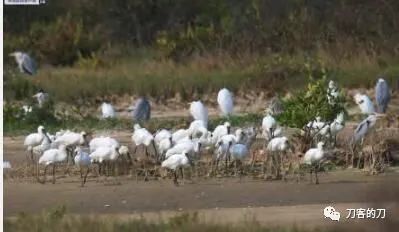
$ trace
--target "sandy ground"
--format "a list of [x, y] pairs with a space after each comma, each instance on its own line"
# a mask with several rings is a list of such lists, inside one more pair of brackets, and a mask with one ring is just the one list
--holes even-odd
[[[208, 222], [225, 223], [231, 223], [244, 220], [254, 220], [269, 225], [287, 225], [294, 224], [306, 226], [333, 226], [337, 225], [322, 217], [322, 209], [328, 205], [336, 206], [344, 215], [348, 207], [362, 207], [387, 208], [387, 219], [392, 223], [399, 223], [399, 219], [395, 216], [399, 211], [399, 168], [392, 167], [387, 173], [375, 176], [369, 176], [358, 170], [344, 170], [320, 174], [321, 185], [309, 184], [307, 175], [299, 184], [292, 180], [287, 182], [258, 180], [248, 177], [242, 179], [234, 178], [192, 179], [177, 187], [172, 184], [171, 180], [153, 180], [146, 182], [140, 180], [136, 182], [135, 178], [123, 177], [116, 178], [111, 177], [98, 179], [90, 175], [87, 185], [83, 188], [79, 187], [80, 181], [78, 176], [58, 176], [56, 184], [39, 184], [32, 178], [8, 178], [4, 180], [4, 215], [11, 218], [20, 212], [38, 213], [44, 210], [61, 205], [65, 205], [71, 214], [100, 215], [104, 216], [111, 215], [120, 218], [127, 218], [144, 217], [150, 220], [156, 220], [173, 216], [181, 212], [197, 212], [200, 219]], [[5, 137], [4, 142], [5, 151], [4, 158], [11, 161], [16, 166], [24, 164], [25, 160], [24, 152], [20, 145], [23, 137]], [[129, 133], [118, 133], [118, 139], [123, 143], [129, 143]], [[366, 228], [379, 228], [384, 221], [375, 221], [373, 225]], [[345, 219], [343, 224], [359, 225], [355, 220], [349, 221]]]

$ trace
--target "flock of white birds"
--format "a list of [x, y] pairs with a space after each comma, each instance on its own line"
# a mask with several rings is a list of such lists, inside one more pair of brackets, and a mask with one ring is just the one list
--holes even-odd
[[[212, 131], [208, 129], [208, 109], [200, 100], [192, 102], [188, 108], [193, 120], [188, 127], [174, 130], [159, 128], [156, 132], [152, 133], [138, 124], [134, 125], [133, 132], [131, 137], [134, 148], [133, 154], [137, 153], [138, 148], [142, 147], [147, 158], [151, 158], [163, 168], [170, 170], [174, 173], [174, 183], [177, 183], [179, 169], [182, 176], [184, 168], [195, 165], [196, 161], [201, 159], [201, 155], [206, 151], [214, 156], [210, 166], [210, 170], [218, 170], [220, 161], [224, 161], [226, 165], [234, 163], [235, 173], [238, 174], [238, 164], [250, 158], [251, 147], [257, 137], [258, 131], [265, 140], [265, 152], [283, 154], [293, 149], [285, 129], [278, 124], [273, 111], [269, 108], [265, 110], [266, 114], [259, 126], [240, 128], [233, 129], [228, 119], [234, 112], [234, 102], [233, 95], [228, 89], [224, 88], [219, 91], [217, 98], [221, 115], [227, 119]], [[30, 155], [29, 159], [37, 165], [39, 176], [39, 166], [44, 166], [44, 178], [46, 178], [47, 169], [52, 167], [53, 179], [55, 183], [55, 168], [61, 164], [69, 163], [69, 158], [80, 170], [83, 187], [92, 164], [109, 165], [116, 162], [121, 157], [127, 157], [131, 162], [130, 152], [127, 145], [122, 145], [115, 139], [109, 136], [95, 137], [89, 141], [86, 132], [75, 132], [68, 130], [62, 130], [52, 134], [48, 133], [43, 126], [39, 126], [36, 133], [29, 134], [24, 141], [24, 145]], [[317, 174], [319, 163], [326, 159], [325, 152], [325, 144], [335, 145], [336, 135], [345, 127], [345, 120], [344, 113], [339, 113], [333, 122], [323, 122], [319, 116], [305, 126], [315, 135], [315, 147], [308, 150], [302, 157], [301, 162], [311, 166], [311, 170], [316, 176], [316, 183], [318, 183]], [[355, 94], [354, 99], [362, 113], [368, 116], [357, 126], [353, 136], [353, 142], [357, 143], [362, 142], [365, 137], [382, 113], [385, 113], [390, 97], [388, 86], [384, 79], [379, 79], [376, 88], [376, 99], [378, 111], [376, 113], [373, 104], [369, 97], [364, 94]], [[334, 104], [334, 100], [341, 94], [334, 82], [330, 81], [328, 87], [328, 100], [330, 104]], [[105, 102], [101, 105], [103, 118], [111, 118], [116, 116], [113, 106], [109, 102]], [[36, 96], [40, 106], [48, 96], [44, 96], [44, 92], [40, 91]], [[11, 168], [10, 162], [3, 162], [3, 168]], [[45, 179], [39, 182], [44, 183]]]

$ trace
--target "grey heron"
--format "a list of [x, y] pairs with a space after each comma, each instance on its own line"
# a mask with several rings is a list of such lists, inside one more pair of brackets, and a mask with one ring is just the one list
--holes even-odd
[[384, 79], [380, 78], [379, 78], [376, 84], [375, 89], [375, 97], [377, 105], [377, 109], [378, 113], [385, 113], [391, 97], [389, 87], [387, 83]]
[[146, 121], [150, 119], [151, 115], [151, 106], [149, 102], [146, 97], [141, 97], [136, 103], [134, 109], [133, 116], [136, 121]]
[[39, 89], [38, 93], [37, 93], [31, 97], [36, 98], [37, 101], [40, 108], [42, 107], [44, 103], [48, 100], [49, 96], [48, 93], [44, 92], [44, 90], [43, 89]]
[[281, 114], [284, 110], [283, 105], [281, 101], [278, 96], [274, 96], [270, 101], [268, 109], [272, 116], [273, 115], [277, 115]]
[[37, 69], [36, 62], [26, 53], [17, 51], [12, 53], [9, 55], [15, 57], [15, 59], [18, 65], [20, 72], [32, 75], [36, 74]]
[[352, 140], [352, 144], [355, 144], [359, 142], [359, 141], [363, 142], [364, 138], [370, 130], [375, 124], [379, 116], [376, 114], [371, 114], [358, 125], [355, 130], [354, 133]]

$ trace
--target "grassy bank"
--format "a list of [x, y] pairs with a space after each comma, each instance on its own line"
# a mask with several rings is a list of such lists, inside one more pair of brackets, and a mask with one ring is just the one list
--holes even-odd
[[[81, 120], [61, 120], [50, 123], [45, 123], [41, 124], [52, 134], [61, 129], [69, 129], [75, 131], [81, 131], [92, 132], [95, 130], [124, 130], [133, 131], [133, 126], [135, 122], [129, 119], [110, 119], [104, 120], [96, 118], [85, 118]], [[142, 125], [149, 129], [150, 131], [154, 132], [160, 128], [179, 128], [188, 127], [191, 121], [189, 118], [161, 118], [159, 119], [152, 119]], [[30, 123], [24, 123], [24, 121], [20, 120], [4, 123], [4, 136], [11, 136], [26, 135], [37, 130], [38, 125]], [[252, 123], [260, 123], [262, 119], [262, 115], [254, 114], [247, 114], [245, 115], [241, 115], [233, 116], [228, 119], [233, 126], [243, 126]], [[223, 122], [226, 118], [217, 117], [209, 119], [209, 128], [212, 129]]]
[[329, 77], [338, 81], [342, 86], [351, 87], [370, 87], [374, 85], [377, 75], [384, 74], [391, 84], [399, 71], [398, 60], [393, 58], [360, 54], [349, 57], [336, 57], [331, 53], [321, 51], [310, 56], [300, 55], [277, 55], [263, 56], [245, 55], [234, 57], [223, 55], [202, 56], [194, 57], [178, 63], [168, 59], [163, 59], [148, 55], [137, 58], [126, 58], [114, 61], [107, 61], [107, 65], [97, 65], [98, 59], [84, 60], [85, 65], [77, 65], [73, 67], [41, 68], [37, 76], [31, 79], [18, 75], [12, 79], [11, 75], [6, 76], [5, 100], [24, 100], [39, 88], [46, 89], [56, 101], [72, 103], [82, 100], [93, 102], [106, 96], [139, 95], [147, 95], [159, 100], [171, 98], [178, 96], [184, 101], [193, 100], [209, 93], [218, 91], [221, 87], [227, 87], [237, 94], [245, 93], [249, 90], [275, 92], [282, 92], [298, 88], [307, 82], [309, 72], [319, 73], [326, 69]]
[[16, 218], [10, 219], [5, 219], [4, 224], [4, 230], [9, 232], [30, 231], [55, 231], [62, 232], [66, 231], [71, 232], [76, 231], [83, 232], [87, 231], [110, 232], [114, 231], [121, 232], [128, 231], [132, 232], [137, 231], [143, 232], [144, 231], [199, 231], [204, 232], [208, 231], [251, 232], [266, 232], [270, 231], [279, 232], [331, 231], [336, 231], [332, 229], [319, 229], [321, 228], [309, 229], [300, 228], [293, 225], [288, 225], [284, 227], [278, 227], [264, 226], [253, 220], [238, 222], [234, 225], [224, 225], [209, 223], [205, 223], [201, 221], [196, 213], [189, 214], [183, 213], [166, 220], [159, 219], [159, 221], [149, 221], [144, 218], [138, 219], [120, 219], [111, 216], [106, 218], [93, 216], [72, 216], [66, 214], [65, 208], [61, 207], [51, 210], [45, 211], [40, 214], [34, 215], [21, 213]]

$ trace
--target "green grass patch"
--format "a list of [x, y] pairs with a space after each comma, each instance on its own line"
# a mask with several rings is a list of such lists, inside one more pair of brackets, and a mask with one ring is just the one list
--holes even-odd
[[[40, 125], [43, 125], [51, 134], [61, 129], [69, 129], [75, 131], [82, 131], [91, 132], [99, 130], [128, 130], [133, 131], [133, 126], [135, 122], [133, 120], [120, 118], [116, 119], [102, 119], [88, 117], [80, 120], [76, 119], [60, 120], [48, 122], [43, 121]], [[183, 128], [187, 128], [191, 122], [190, 118], [177, 117], [173, 118], [154, 118], [141, 125], [154, 132], [161, 128], [170, 129]], [[262, 115], [258, 114], [247, 114], [243, 115], [238, 115], [227, 118], [218, 117], [209, 119], [209, 129], [213, 129], [218, 125], [228, 120], [233, 126], [243, 126], [255, 123], [260, 123], [262, 119]], [[36, 131], [39, 124], [34, 124], [20, 120], [13, 121], [4, 121], [4, 135], [9, 136], [26, 135], [35, 131]]]
[[163, 232], [172, 231], [192, 231], [205, 232], [209, 231], [232, 232], [292, 232], [319, 231], [335, 231], [331, 229], [306, 229], [300, 228], [294, 225], [288, 225], [284, 227], [268, 226], [264, 226], [254, 220], [250, 220], [238, 222], [233, 225], [228, 224], [224, 225], [212, 223], [207, 223], [201, 222], [197, 213], [182, 213], [170, 218], [166, 220], [151, 221], [144, 218], [136, 219], [125, 219], [121, 220], [116, 217], [108, 216], [110, 217], [82, 216], [73, 216], [66, 214], [66, 207], [59, 207], [54, 209], [45, 211], [37, 215], [21, 213], [14, 219], [5, 219], [4, 224], [5, 231], [13, 232], [38, 231], [45, 232], [49, 231], [68, 232], [75, 231], [84, 232], [88, 231], [107, 232], [114, 232], [155, 231]]

